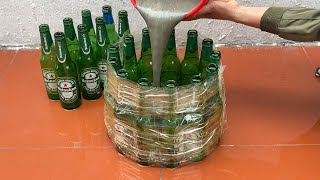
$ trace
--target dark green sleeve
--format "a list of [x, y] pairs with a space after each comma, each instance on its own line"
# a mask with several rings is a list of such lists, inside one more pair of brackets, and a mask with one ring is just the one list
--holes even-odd
[[320, 41], [320, 10], [300, 7], [294, 8], [289, 8], [271, 7], [266, 11], [261, 20], [261, 30], [275, 34], [276, 34], [285, 39], [303, 42], [314, 41]]

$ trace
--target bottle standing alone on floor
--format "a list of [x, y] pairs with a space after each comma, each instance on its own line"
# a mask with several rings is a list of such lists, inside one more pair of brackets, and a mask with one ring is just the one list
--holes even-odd
[[138, 82], [137, 67], [137, 61], [135, 47], [134, 41], [134, 37], [131, 35], [127, 35], [124, 37], [125, 51], [125, 57], [123, 67], [127, 71], [128, 75], [128, 79], [134, 82]]
[[59, 100], [58, 88], [57, 88], [55, 72], [54, 71], [56, 62], [57, 62], [56, 50], [51, 36], [50, 30], [48, 25], [44, 24], [43, 24], [39, 26], [40, 36], [41, 40], [42, 54], [40, 58], [40, 63], [45, 84], [47, 94], [49, 99], [54, 100]]
[[106, 78], [107, 74], [107, 63], [108, 47], [110, 44], [108, 37], [107, 30], [106, 32], [105, 22], [103, 18], [101, 17], [97, 17], [96, 20], [96, 30], [97, 42], [96, 53], [96, 57], [98, 64], [99, 71], [101, 84], [102, 88], [104, 86], [104, 82]]
[[89, 35], [90, 40], [92, 45], [93, 50], [95, 51], [97, 42], [94, 28], [92, 20], [91, 11], [87, 9], [86, 9], [82, 11], [82, 24], [86, 25]]
[[60, 32], [56, 32], [58, 33], [55, 33], [55, 42], [58, 61], [56, 64], [55, 69], [55, 74], [56, 74], [58, 90], [62, 107], [68, 110], [76, 109], [77, 108], [81, 105], [81, 101], [80, 88], [78, 82], [78, 75], [76, 67], [76, 65], [71, 59], [67, 46], [64, 33]]
[[196, 30], [190, 30], [188, 31], [188, 35], [186, 51], [184, 59], [181, 64], [181, 85], [186, 85], [190, 84], [191, 81], [193, 76], [199, 74], [199, 61], [198, 56], [198, 44], [197, 40], [198, 34]]
[[105, 7], [104, 5], [102, 9], [103, 11], [103, 16], [105, 20], [107, 32], [108, 32], [108, 35], [110, 43], [112, 44], [118, 41], [119, 39], [119, 37], [116, 31], [115, 30], [115, 26], [113, 16], [112, 14], [112, 10], [111, 6], [107, 5], [105, 5]]
[[150, 81], [148, 82], [153, 82], [153, 73], [152, 56], [152, 52], [150, 38], [149, 32], [148, 28], [144, 28], [142, 31], [142, 44], [141, 57], [138, 63], [138, 77], [141, 78], [146, 78]]
[[100, 78], [99, 71], [96, 58], [91, 44], [88, 32], [86, 25], [80, 24], [79, 26], [78, 24], [79, 43], [80, 47], [79, 64], [79, 70], [80, 74], [81, 84], [82, 95], [84, 99], [89, 100], [95, 100], [101, 97], [102, 93]]
[[180, 78], [180, 61], [178, 57], [177, 56], [176, 46], [175, 37], [175, 30], [173, 30], [169, 39], [169, 41], [166, 49], [164, 53], [162, 68], [161, 79], [161, 86], [164, 87], [165, 87], [167, 82], [170, 80], [174, 80], [177, 86], [178, 84], [179, 86]]

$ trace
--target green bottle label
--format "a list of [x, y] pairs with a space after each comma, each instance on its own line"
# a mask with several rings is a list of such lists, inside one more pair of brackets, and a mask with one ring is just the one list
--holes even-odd
[[61, 63], [65, 63], [65, 62], [67, 58], [67, 49], [66, 44], [61, 42], [62, 41], [58, 41], [57, 44], [58, 48], [57, 46], [58, 49], [57, 54], [58, 61]]
[[88, 55], [91, 53], [91, 45], [89, 37], [88, 39], [88, 34], [86, 33], [81, 34], [82, 37], [81, 37], [79, 41], [80, 41], [81, 51], [82, 49], [83, 54]]
[[47, 33], [42, 33], [41, 35], [41, 39], [42, 49], [44, 53], [48, 55], [49, 54], [51, 53], [51, 47], [53, 43], [52, 38], [49, 32], [45, 32]]
[[102, 26], [98, 26], [97, 29], [98, 33], [97, 31], [98, 35], [97, 33], [97, 42], [100, 47], [104, 47], [106, 43], [106, 38], [104, 34], [106, 33], [104, 32], [103, 31]]
[[73, 103], [77, 100], [79, 96], [79, 92], [77, 88], [77, 83], [75, 78], [65, 77], [67, 78], [57, 78], [57, 82], [58, 90], [60, 98], [61, 101], [65, 103]]
[[87, 93], [90, 94], [98, 94], [100, 91], [100, 81], [99, 72], [98, 68], [85, 68], [87, 69], [83, 69], [81, 73], [81, 78], [82, 86]]
[[42, 69], [44, 81], [45, 81], [46, 88], [48, 93], [57, 93], [58, 91], [57, 83], [56, 81], [55, 74], [53, 69]]
[[102, 82], [104, 82], [107, 76], [107, 63], [105, 62], [99, 62], [98, 65], [100, 74], [100, 78]]

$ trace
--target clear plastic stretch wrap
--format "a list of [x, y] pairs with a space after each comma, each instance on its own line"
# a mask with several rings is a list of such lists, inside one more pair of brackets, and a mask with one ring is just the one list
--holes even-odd
[[104, 91], [105, 99], [105, 123], [108, 130], [108, 134], [118, 151], [125, 156], [144, 166], [159, 166], [172, 168], [203, 160], [207, 156], [218, 146], [226, 123], [225, 114], [225, 94], [223, 76], [223, 66], [220, 67], [218, 75], [211, 77], [200, 84], [194, 85], [183, 86], [175, 88], [141, 87], [137, 84], [117, 76], [112, 66], [108, 64], [108, 73]]

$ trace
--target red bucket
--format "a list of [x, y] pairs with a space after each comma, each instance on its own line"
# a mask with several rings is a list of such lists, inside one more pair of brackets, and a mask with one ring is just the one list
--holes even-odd
[[[197, 6], [193, 9], [186, 15], [185, 19], [189, 18], [193, 16], [206, 4], [207, 0], [201, 0]], [[135, 8], [137, 8], [137, 5], [136, 0], [131, 0], [131, 1]]]

